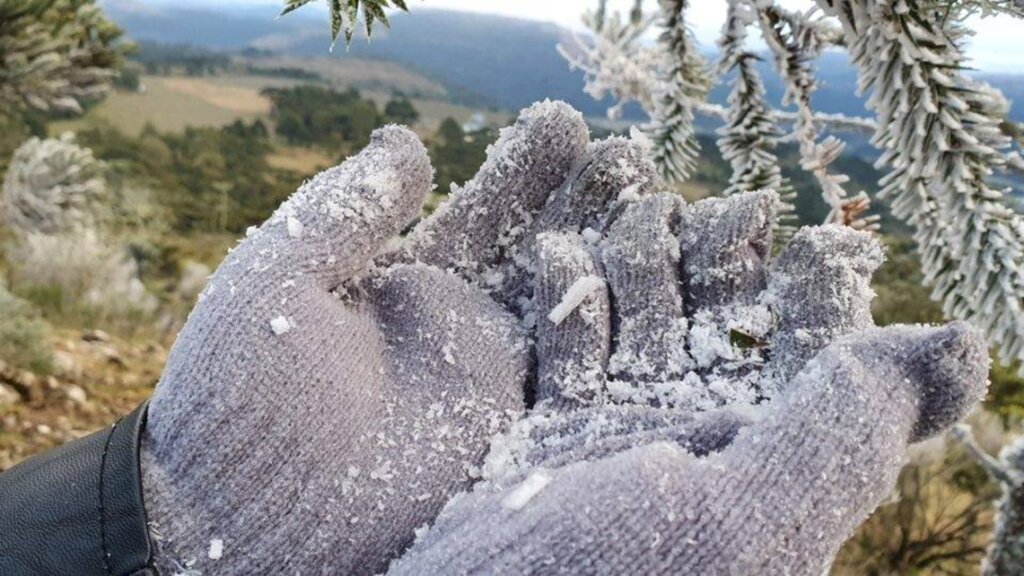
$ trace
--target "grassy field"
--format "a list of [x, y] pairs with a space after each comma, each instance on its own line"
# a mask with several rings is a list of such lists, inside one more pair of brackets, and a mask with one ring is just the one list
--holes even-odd
[[240, 59], [239, 62], [250, 67], [264, 70], [287, 69], [303, 70], [320, 76], [325, 83], [335, 88], [355, 87], [361, 90], [381, 91], [385, 92], [400, 91], [412, 97], [424, 99], [448, 99], [448, 92], [441, 84], [424, 76], [411, 71], [396, 63], [378, 60], [367, 60], [355, 58], [303, 58], [282, 56], [266, 58]]
[[270, 102], [258, 93], [262, 86], [289, 85], [296, 82], [264, 77], [258, 87], [247, 77], [222, 77], [198, 78], [142, 76], [143, 89], [138, 93], [118, 91], [76, 120], [51, 123], [51, 132], [56, 133], [99, 125], [113, 126], [129, 134], [137, 135], [148, 123], [162, 131], [180, 132], [189, 126], [223, 126], [240, 118], [249, 119], [269, 116]]
[[[270, 101], [259, 93], [265, 88], [294, 86], [303, 82], [299, 80], [256, 75], [226, 75], [205, 77], [163, 76], [142, 76], [143, 89], [139, 92], [118, 91], [77, 119], [51, 123], [50, 130], [53, 135], [96, 126], [113, 126], [128, 134], [137, 136], [148, 123], [163, 132], [179, 132], [190, 126], [224, 126], [239, 119], [248, 120], [259, 118], [270, 122]], [[416, 130], [424, 134], [432, 133], [447, 116], [464, 123], [478, 112], [483, 113], [489, 122], [499, 124], [509, 121], [508, 113], [486, 112], [453, 104], [440, 99], [415, 97], [411, 99], [422, 117]], [[363, 90], [365, 95], [373, 99], [382, 108], [393, 94], [390, 89]]]

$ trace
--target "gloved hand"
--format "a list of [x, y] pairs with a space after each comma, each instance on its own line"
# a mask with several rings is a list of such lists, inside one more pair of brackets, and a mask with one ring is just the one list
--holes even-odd
[[543, 103], [523, 112], [516, 125], [504, 131], [479, 174], [395, 249], [385, 247], [416, 215], [431, 184], [431, 170], [424, 148], [410, 131], [393, 127], [376, 131], [367, 150], [310, 181], [227, 257], [209, 283], [173, 349], [149, 409], [142, 454], [144, 490], [150, 519], [160, 544], [159, 563], [167, 574], [186, 567], [213, 574], [300, 573], [378, 573], [413, 541], [415, 530], [433, 519], [451, 494], [470, 486], [492, 435], [523, 411], [530, 356], [522, 323], [513, 312], [528, 315], [531, 254], [537, 234], [552, 230], [579, 231], [602, 216], [621, 188], [650, 189], [655, 173], [636, 146], [620, 138], [589, 145], [583, 117], [564, 104]]
[[600, 235], [546, 234], [539, 239], [537, 282], [539, 405], [493, 445], [484, 468], [485, 481], [452, 500], [429, 531], [391, 567], [389, 574], [517, 574], [560, 573], [617, 574], [823, 574], [842, 543], [893, 488], [908, 445], [944, 430], [978, 403], [985, 390], [988, 357], [981, 337], [961, 322], [940, 328], [871, 326], [869, 277], [882, 260], [882, 249], [870, 235], [835, 226], [801, 230], [770, 267], [775, 197], [769, 192], [684, 204], [669, 195], [634, 201]]

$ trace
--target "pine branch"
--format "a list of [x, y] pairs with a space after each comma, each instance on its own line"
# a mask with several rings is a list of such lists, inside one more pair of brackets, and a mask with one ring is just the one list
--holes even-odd
[[776, 231], [777, 237], [786, 238], [793, 232], [795, 192], [782, 175], [778, 159], [772, 151], [777, 146], [782, 133], [777, 124], [774, 113], [765, 103], [765, 89], [755, 66], [761, 59], [744, 48], [747, 27], [754, 18], [748, 6], [732, 3], [730, 7], [719, 44], [722, 55], [719, 64], [720, 75], [735, 69], [736, 75], [729, 101], [725, 125], [718, 130], [719, 137], [717, 143], [724, 159], [730, 163], [733, 172], [725, 195], [767, 189], [775, 190], [782, 201]]
[[1024, 19], [1024, 3], [1019, 0], [948, 0], [942, 4], [960, 21], [967, 17], [977, 15], [983, 17], [1006, 15]]
[[584, 72], [584, 91], [597, 100], [603, 100], [610, 95], [617, 103], [608, 110], [608, 116], [613, 119], [618, 118], [624, 106], [630, 102], [639, 102], [645, 110], [653, 109], [656, 80], [656, 71], [661, 65], [660, 53], [642, 45], [640, 40], [654, 22], [654, 17], [645, 17], [635, 8], [627, 22], [618, 12], [609, 15], [588, 11], [583, 16], [583, 22], [591, 34], [587, 39], [576, 33], [572, 37], [574, 43], [570, 46], [560, 44], [556, 47], [572, 68]]
[[661, 75], [659, 93], [653, 98], [652, 121], [645, 129], [653, 144], [654, 161], [665, 181], [672, 183], [686, 181], [695, 165], [699, 150], [693, 124], [695, 103], [704, 100], [711, 83], [704, 60], [695, 49], [695, 43], [685, 21], [685, 13], [689, 4], [687, 0], [661, 0], [662, 25], [663, 31], [658, 44], [667, 56], [668, 61]]
[[[344, 34], [346, 45], [350, 45], [357, 29], [360, 12], [363, 19], [367, 38], [372, 37], [374, 25], [378, 22], [386, 28], [390, 25], [385, 9], [394, 8], [408, 12], [408, 8], [405, 0], [328, 0], [331, 31], [331, 44], [332, 48], [341, 34]], [[285, 0], [285, 5], [280, 16], [288, 14], [314, 1], [315, 0]]]
[[884, 152], [878, 163], [893, 168], [882, 181], [882, 196], [890, 198], [893, 213], [914, 226], [926, 282], [933, 287], [933, 297], [942, 302], [946, 317], [968, 320], [986, 332], [1004, 362], [1024, 358], [1024, 219], [1005, 201], [1006, 190], [994, 189], [987, 180], [993, 172], [1006, 167], [1010, 139], [999, 129], [1009, 105], [996, 90], [963, 74], [965, 59], [958, 44], [965, 34], [959, 23], [915, 0], [902, 0], [895, 5], [883, 0], [817, 0], [828, 13], [839, 18], [846, 33], [852, 60], [859, 70], [861, 90], [871, 91], [868, 106], [876, 112], [879, 128], [872, 142]]

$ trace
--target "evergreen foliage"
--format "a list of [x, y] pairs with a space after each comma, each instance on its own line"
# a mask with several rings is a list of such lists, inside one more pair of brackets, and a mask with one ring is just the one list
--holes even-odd
[[447, 194], [471, 179], [485, 160], [487, 147], [496, 140], [497, 134], [495, 130], [487, 129], [467, 134], [458, 122], [449, 117], [442, 122], [435, 136], [430, 139], [429, 146], [430, 157], [435, 168], [435, 180], [438, 192]]
[[0, 5], [0, 107], [10, 110], [29, 107], [44, 110], [80, 112], [84, 103], [95, 100], [107, 92], [129, 46], [119, 43], [122, 31], [106, 18], [93, 0], [4, 0]]
[[384, 110], [384, 115], [387, 122], [411, 126], [415, 124], [419, 119], [420, 115], [408, 98], [400, 94], [398, 94], [386, 104]]
[[100, 218], [101, 204], [106, 188], [102, 175], [103, 165], [93, 157], [92, 151], [77, 145], [73, 134], [67, 132], [59, 139], [47, 139], [31, 138], [17, 149], [4, 178], [0, 202], [4, 224], [20, 234], [32, 233], [53, 234], [77, 231], [95, 226]]
[[662, 92], [653, 100], [652, 121], [647, 131], [654, 144], [653, 151], [655, 163], [664, 179], [669, 182], [681, 182], [686, 180], [692, 171], [699, 152], [699, 145], [694, 134], [694, 102], [703, 101], [710, 86], [710, 81], [703, 58], [695, 48], [691, 32], [686, 25], [685, 13], [689, 6], [688, 0], [661, 0], [662, 14], [660, 44], [666, 56], [666, 62], [662, 72]]
[[1012, 142], [1000, 129], [1008, 104], [997, 91], [964, 75], [965, 59], [960, 46], [966, 33], [961, 24], [915, 0], [900, 0], [900, 10], [891, 10], [888, 3], [875, 0], [820, 0], [819, 5], [842, 23], [853, 62], [859, 68], [861, 85], [872, 93], [868, 104], [878, 115], [878, 129], [873, 142], [885, 152], [878, 162], [892, 169], [882, 182], [882, 195], [891, 200], [894, 212], [914, 227], [927, 283], [933, 287], [932, 297], [942, 302], [945, 316], [969, 320], [988, 333], [1004, 362], [1024, 358], [1024, 220], [1005, 199], [1006, 190], [993, 187], [987, 178], [1007, 165], [1006, 153]]
[[156, 190], [155, 199], [170, 215], [172, 229], [181, 232], [243, 232], [249, 226], [269, 216], [273, 209], [289, 195], [301, 181], [300, 175], [272, 168], [266, 159], [272, 148], [267, 127], [259, 120], [248, 123], [238, 121], [223, 128], [188, 128], [181, 134], [163, 133], [147, 127], [137, 139], [110, 128], [98, 128], [82, 131], [78, 140], [92, 148], [97, 156], [104, 159], [120, 178], [132, 181], [135, 186]]
[[[385, 9], [392, 8], [408, 11], [405, 0], [328, 0], [330, 14], [331, 34], [332, 45], [343, 32], [347, 44], [350, 44], [357, 28], [357, 24], [361, 13], [368, 39], [372, 35], [374, 26], [378, 21], [386, 27], [390, 25]], [[315, 0], [285, 0], [285, 5], [282, 15], [287, 14]]]
[[777, 236], [787, 237], [792, 230], [795, 192], [783, 177], [778, 158], [773, 152], [782, 133], [777, 125], [774, 113], [765, 103], [765, 87], [754, 65], [761, 60], [757, 55], [743, 48], [750, 14], [737, 5], [731, 5], [720, 43], [721, 53], [720, 71], [735, 70], [736, 74], [729, 100], [729, 107], [725, 125], [718, 130], [719, 138], [717, 143], [724, 159], [731, 163], [732, 173], [724, 195], [767, 189], [776, 190], [782, 202], [779, 211]]
[[276, 121], [278, 135], [283, 137], [291, 144], [310, 146], [314, 145], [333, 149], [339, 153], [353, 152], [368, 144], [372, 130], [384, 124], [384, 118], [373, 101], [363, 98], [357, 90], [351, 89], [339, 93], [323, 87], [303, 85], [290, 88], [273, 88], [262, 91], [272, 101], [272, 116]]

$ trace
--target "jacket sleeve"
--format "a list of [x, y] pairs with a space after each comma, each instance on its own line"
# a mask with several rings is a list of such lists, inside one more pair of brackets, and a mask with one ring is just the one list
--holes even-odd
[[147, 404], [143, 404], [128, 416], [98, 432], [27, 460], [0, 475], [0, 574], [5, 576], [66, 575], [89, 576], [156, 576], [143, 499], [139, 455], [141, 432], [145, 423]]

